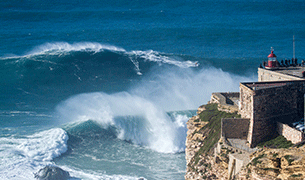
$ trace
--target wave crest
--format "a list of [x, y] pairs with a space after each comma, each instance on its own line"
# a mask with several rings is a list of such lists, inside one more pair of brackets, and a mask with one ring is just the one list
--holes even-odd
[[138, 96], [124, 92], [110, 95], [103, 93], [98, 93], [82, 94], [69, 99], [57, 107], [57, 110], [61, 117], [61, 121], [65, 120], [67, 122], [82, 121], [93, 120], [99, 123], [106, 128], [110, 125], [116, 127], [119, 133], [118, 138], [132, 142], [135, 144], [146, 146], [156, 151], [161, 152], [170, 153], [184, 151], [184, 144], [185, 138], [179, 138], [181, 124], [174, 122], [167, 113], [160, 109], [151, 102]]
[[178, 60], [178, 58], [174, 58], [170, 57], [167, 55], [162, 55], [161, 53], [151, 50], [147, 50], [149, 51], [132, 51], [128, 53], [128, 54], [145, 59], [146, 61], [155, 62], [159, 64], [159, 65], [164, 64], [174, 65], [179, 67], [182, 68], [196, 67], [200, 65], [199, 64], [196, 60], [195, 62], [188, 60], [186, 61]]
[[[12, 56], [8, 57], [0, 58], [0, 60], [12, 59], [18, 62], [22, 59], [22, 60], [26, 60], [44, 62], [52, 64], [57, 63], [53, 61], [64, 56], [69, 56], [73, 57], [75, 52], [83, 52], [90, 53], [85, 57], [95, 59], [101, 61], [105, 58], [109, 58], [109, 54], [104, 54], [97, 56], [93, 56], [98, 53], [102, 53], [105, 51], [111, 52], [117, 55], [118, 59], [113, 59], [113, 62], [120, 61], [120, 58], [127, 58], [133, 64], [137, 74], [142, 76], [141, 67], [146, 62], [151, 62], [156, 63], [160, 65], [164, 64], [176, 66], [182, 68], [187, 68], [196, 67], [200, 65], [197, 61], [185, 60], [181, 57], [176, 56], [151, 50], [141, 51], [143, 50], [137, 50], [127, 51], [124, 49], [117, 46], [103, 44], [96, 42], [79, 42], [75, 43], [61, 42], [55, 42], [49, 43], [49, 42], [35, 47], [29, 52], [22, 56]], [[80, 59], [83, 57], [75, 57], [75, 59]], [[65, 59], [70, 59], [69, 57]]]
[[30, 55], [35, 55], [44, 54], [49, 52], [49, 53], [53, 52], [54, 53], [66, 52], [77, 51], [92, 51], [96, 53], [99, 52], [106, 50], [116, 52], [124, 52], [126, 51], [122, 48], [117, 47], [115, 46], [102, 44], [95, 42], [83, 42], [75, 43], [71, 44], [66, 42], [55, 42], [53, 43], [46, 43], [42, 45], [36, 47], [31, 51], [27, 54]]

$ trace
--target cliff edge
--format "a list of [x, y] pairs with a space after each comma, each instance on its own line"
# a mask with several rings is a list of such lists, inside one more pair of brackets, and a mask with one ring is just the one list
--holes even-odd
[[221, 118], [229, 118], [240, 117], [235, 113], [228, 113], [218, 110], [217, 104], [208, 104], [202, 106], [198, 108], [197, 115], [189, 119], [187, 123], [188, 132], [187, 133], [185, 155], [186, 153], [187, 169], [185, 179], [189, 180], [194, 179], [227, 179], [227, 171], [228, 157], [222, 156], [218, 157], [217, 163], [215, 162], [214, 149], [215, 145], [219, 142], [221, 130]]

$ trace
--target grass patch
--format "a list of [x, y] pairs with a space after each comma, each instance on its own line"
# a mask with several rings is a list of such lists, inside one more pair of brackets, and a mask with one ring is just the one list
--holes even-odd
[[198, 162], [197, 159], [201, 154], [205, 154], [209, 152], [219, 140], [221, 131], [221, 119], [224, 118], [232, 118], [236, 117], [237, 118], [241, 118], [239, 117], [241, 116], [236, 113], [227, 113], [222, 111], [218, 111], [217, 104], [209, 104], [205, 105], [205, 110], [199, 114], [199, 121], [204, 121], [209, 123], [202, 128], [201, 128], [198, 133], [202, 133], [206, 138], [203, 142], [204, 144], [195, 155], [194, 157], [195, 163]]
[[298, 177], [302, 177], [302, 174], [293, 174], [289, 177], [295, 178]]
[[268, 171], [272, 170], [273, 171], [278, 171], [278, 169], [272, 168], [263, 168], [263, 170]]
[[256, 166], [256, 165], [261, 163], [262, 162], [258, 160], [262, 158], [266, 155], [264, 154], [262, 154], [252, 160], [251, 164], [254, 166]]
[[285, 155], [284, 157], [288, 162], [290, 166], [291, 164], [294, 160], [295, 159], [290, 158], [293, 156], [289, 155]]
[[277, 148], [288, 148], [292, 146], [293, 146], [292, 142], [287, 140], [286, 138], [281, 135], [274, 135], [276, 136], [268, 137], [260, 143], [257, 145], [260, 147]]

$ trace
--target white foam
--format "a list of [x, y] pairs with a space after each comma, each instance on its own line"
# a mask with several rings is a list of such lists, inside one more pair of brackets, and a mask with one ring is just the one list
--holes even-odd
[[[163, 111], [150, 102], [138, 96], [124, 92], [110, 95], [103, 93], [98, 93], [82, 94], [69, 99], [57, 107], [57, 110], [62, 118], [67, 122], [93, 120], [99, 122], [102, 126], [112, 125], [116, 126], [120, 133], [118, 137], [125, 140], [129, 140], [136, 144], [143, 145], [160, 152], [175, 152], [180, 148], [175, 146], [174, 142], [175, 136], [175, 132], [173, 128], [173, 122], [171, 122], [170, 117]], [[121, 118], [115, 118], [117, 117], [123, 117]]]
[[131, 55], [136, 55], [136, 57], [144, 58], [146, 60], [151, 62], [155, 62], [159, 64], [159, 65], [164, 64], [168, 64], [177, 66], [181, 68], [197, 67], [199, 65], [197, 61], [194, 62], [189, 60], [185, 61], [180, 60], [163, 55], [162, 56], [159, 52], [151, 50], [145, 51], [141, 51], [137, 50], [139, 51], [132, 51], [127, 53]]
[[83, 42], [75, 43], [71, 44], [66, 42], [54, 42], [52, 43], [46, 43], [42, 45], [36, 47], [31, 51], [27, 54], [30, 55], [34, 55], [43, 54], [47, 52], [52, 52], [57, 53], [62, 52], [81, 51], [87, 51], [100, 52], [106, 50], [117, 52], [124, 52], [126, 51], [122, 48], [117, 47], [115, 46], [102, 44], [95, 42]]
[[51, 43], [46, 43], [36, 47], [26, 55], [29, 56], [33, 56], [47, 53], [51, 55], [54, 54], [61, 54], [66, 52], [79, 51], [92, 51], [96, 53], [106, 50], [114, 52], [121, 52], [129, 56], [130, 60], [135, 66], [137, 73], [140, 74], [140, 70], [139, 63], [136, 58], [143, 58], [147, 61], [154, 62], [161, 64], [168, 64], [177, 66], [181, 68], [197, 67], [199, 65], [197, 61], [194, 62], [189, 60], [185, 61], [177, 58], [172, 58], [162, 54], [156, 51], [151, 50], [143, 51], [139, 50], [131, 51], [127, 51], [124, 49], [116, 46], [103, 44], [95, 42], [83, 42], [75, 43], [71, 44], [66, 42], [55, 42]]
[[174, 122], [175, 126], [174, 127], [176, 130], [176, 138], [174, 142], [176, 143], [176, 147], [178, 147], [180, 148], [175, 151], [179, 152], [184, 152], [185, 150], [185, 142], [187, 134], [187, 128], [186, 123], [189, 119], [190, 118], [189, 116], [176, 113], [174, 113], [174, 117], [175, 121]]
[[104, 125], [113, 125], [113, 113], [108, 102], [106, 94], [96, 93], [90, 93], [88, 94], [81, 94], [71, 98], [63, 102], [56, 107], [56, 109], [60, 116], [60, 122], [66, 123], [75, 122], [81, 122], [89, 120], [94, 120]]
[[251, 81], [251, 79], [247, 77], [232, 74], [213, 67], [203, 68], [201, 70], [185, 69], [177, 68], [168, 68], [163, 71], [156, 71], [143, 77], [142, 81], [135, 85], [128, 91], [132, 93], [147, 99], [151, 102], [165, 111], [173, 111], [182, 110], [197, 109], [201, 105], [208, 102], [212, 92], [218, 92], [239, 91], [239, 82], [244, 81]]
[[[64, 129], [57, 128], [44, 131], [31, 135], [20, 138], [16, 138], [12, 137], [8, 138], [0, 138], [0, 179], [29, 180], [34, 180], [34, 174], [47, 165], [54, 165], [52, 160], [67, 151], [67, 144], [68, 136]], [[99, 172], [87, 171], [73, 168], [66, 166], [61, 166], [62, 169], [69, 172], [72, 180], [79, 180], [80, 178], [86, 180], [97, 180], [101, 179], [114, 180], [136, 180], [140, 177], [135, 177], [123, 175], [108, 175], [103, 172]]]
[[51, 160], [59, 156], [63, 153], [67, 151], [67, 144], [68, 136], [66, 132], [59, 128], [55, 128], [57, 129], [52, 129], [21, 138], [0, 138], [0, 179], [34, 179], [33, 173], [44, 167], [45, 165], [52, 164]]
[[[122, 175], [108, 175], [102, 172], [89, 171], [81, 170], [76, 169], [65, 166], [61, 167], [61, 168], [69, 172], [71, 177], [73, 177], [69, 180], [77, 180], [81, 179], [88, 180], [125, 180], [137, 180], [141, 177], [137, 177]], [[142, 180], [146, 180], [146, 179], [142, 177], [144, 179]]]

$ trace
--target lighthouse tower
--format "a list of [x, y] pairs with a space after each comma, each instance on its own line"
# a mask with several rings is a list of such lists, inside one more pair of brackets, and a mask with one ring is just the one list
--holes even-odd
[[268, 65], [264, 67], [267, 69], [277, 69], [279, 68], [279, 64], [276, 58], [276, 56], [273, 52], [274, 50], [275, 49], [271, 48], [271, 52], [268, 56]]

